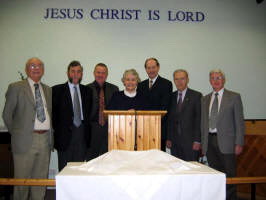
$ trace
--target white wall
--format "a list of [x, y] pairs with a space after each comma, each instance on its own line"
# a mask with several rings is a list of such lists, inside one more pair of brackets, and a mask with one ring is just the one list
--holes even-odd
[[[35, 56], [39, 57], [45, 62], [45, 75], [42, 80], [50, 86], [66, 81], [66, 68], [71, 60], [79, 60], [85, 68], [83, 83], [87, 84], [93, 80], [92, 72], [95, 64], [99, 62], [105, 62], [109, 67], [109, 81], [123, 87], [120, 80], [124, 69], [135, 68], [139, 72], [142, 79], [146, 79], [146, 75], [143, 64], [147, 57], [157, 57], [161, 64], [161, 75], [172, 80], [172, 72], [178, 68], [185, 68], [190, 74], [190, 87], [198, 90], [205, 94], [211, 91], [208, 81], [208, 71], [214, 68], [220, 68], [225, 71], [227, 80], [226, 87], [241, 93], [244, 106], [245, 118], [252, 119], [266, 118], [266, 94], [265, 90], [266, 82], [265, 78], [266, 74], [266, 2], [258, 5], [255, 0], [225, 0], [221, 1], [205, 0], [147, 0], [143, 1], [137, 0], [77, 0], [73, 1], [67, 0], [29, 0], [25, 1], [15, 0], [0, 0], [0, 56], [1, 64], [0, 87], [0, 112], [4, 108], [5, 92], [9, 83], [19, 80], [18, 70], [24, 72], [25, 61], [29, 58]], [[139, 20], [93, 20], [89, 15], [90, 11], [97, 8], [130, 9], [141, 9]], [[76, 8], [83, 9], [84, 15], [82, 19], [45, 19], [46, 8]], [[202, 12], [205, 16], [205, 20], [201, 22], [168, 21], [168, 10], [173, 12], [180, 11]], [[147, 20], [147, 12], [151, 9], [160, 11], [160, 20], [153, 21]], [[0, 125], [4, 124], [1, 118]]]

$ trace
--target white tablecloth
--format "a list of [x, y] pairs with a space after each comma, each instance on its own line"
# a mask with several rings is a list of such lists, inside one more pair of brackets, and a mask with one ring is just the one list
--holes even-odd
[[196, 199], [203, 200], [225, 200], [225, 185], [226, 179], [224, 174], [208, 167], [195, 162], [185, 162], [159, 150], [141, 151], [126, 151], [114, 150], [103, 155], [87, 163], [69, 163], [56, 177], [56, 196], [57, 200], [89, 199], [140, 200], [146, 200], [150, 199], [159, 200], [168, 200], [172, 199], [185, 200], [192, 200]]

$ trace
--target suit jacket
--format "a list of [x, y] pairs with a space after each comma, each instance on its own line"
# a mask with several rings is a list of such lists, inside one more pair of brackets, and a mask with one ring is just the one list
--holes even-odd
[[[52, 121], [54, 130], [54, 134], [55, 148], [60, 151], [66, 150], [71, 140], [72, 135], [73, 121], [74, 115], [73, 110], [73, 106], [69, 86], [67, 81], [66, 83], [58, 85], [52, 87], [52, 98], [53, 96], [52, 102], [53, 108], [52, 112], [53, 116]], [[79, 86], [80, 90], [82, 105], [84, 132], [84, 139], [86, 142], [87, 146], [89, 146], [90, 138], [90, 131], [89, 127], [90, 127], [89, 121], [91, 109], [92, 99], [92, 93], [90, 88], [80, 84]]]
[[159, 76], [158, 77], [153, 85], [151, 89], [149, 89], [149, 79], [147, 79], [138, 84], [138, 92], [141, 92], [145, 96], [149, 103], [149, 108], [152, 110], [168, 110], [168, 107], [169, 105], [172, 92], [173, 89], [171, 81], [170, 81]]
[[[32, 142], [32, 136], [34, 127], [36, 112], [36, 106], [34, 96], [30, 87], [28, 80], [21, 81], [10, 84], [6, 93], [6, 102], [4, 108], [2, 117], [7, 128], [12, 137], [11, 141], [12, 151], [16, 153], [23, 153], [28, 151], [31, 146]], [[41, 84], [44, 93], [44, 97], [46, 101], [48, 112], [51, 120], [52, 117], [52, 92], [50, 87], [42, 83]], [[51, 150], [53, 147], [53, 143], [52, 128], [49, 130], [50, 144]], [[51, 126], [52, 126], [52, 122], [50, 122]]]
[[201, 135], [200, 131], [201, 105], [201, 100], [202, 94], [194, 90], [188, 88], [186, 92], [185, 96], [183, 100], [181, 112], [178, 112], [177, 107], [177, 100], [178, 92], [176, 91], [172, 94], [170, 108], [169, 106], [168, 123], [168, 135], [167, 139], [171, 141], [174, 146], [181, 145], [187, 149], [192, 151], [192, 146], [193, 142], [200, 142]]
[[[222, 98], [218, 115], [217, 124], [217, 138], [219, 147], [221, 152], [225, 154], [234, 153], [236, 144], [240, 145], [244, 145], [244, 138], [245, 128], [244, 123], [243, 108], [241, 98], [239, 94], [225, 89]], [[212, 93], [211, 93], [202, 98], [202, 112], [201, 123], [202, 135], [201, 137], [203, 153], [206, 154], [208, 145], [209, 121], [209, 107]]]
[[[92, 119], [95, 115], [98, 115], [99, 109], [99, 97], [98, 92], [95, 86], [94, 82], [91, 83], [87, 85], [92, 91], [92, 98], [93, 100], [91, 114], [90, 118]], [[118, 91], [119, 90], [118, 87], [110, 83], [106, 82], [105, 83], [105, 88], [104, 92], [105, 98], [105, 105], [107, 106], [109, 103], [114, 92]]]
[[[145, 98], [146, 98], [148, 106], [147, 109], [152, 110], [168, 110], [171, 96], [173, 88], [172, 86], [172, 82], [166, 79], [159, 76], [158, 76], [156, 80], [151, 89], [149, 89], [149, 79], [147, 79], [138, 84], [138, 92], [142, 93]], [[167, 124], [167, 114], [162, 120], [162, 137], [163, 141], [166, 137]]]

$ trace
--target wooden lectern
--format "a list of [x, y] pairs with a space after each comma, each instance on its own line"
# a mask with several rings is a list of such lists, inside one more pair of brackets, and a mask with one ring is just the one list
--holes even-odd
[[129, 150], [133, 151], [136, 150], [140, 151], [142, 150], [157, 149], [161, 149], [161, 117], [165, 115], [168, 111], [136, 111], [132, 110], [128, 111], [116, 110], [104, 110], [104, 114], [108, 117], [108, 151], [115, 149], [124, 150]]

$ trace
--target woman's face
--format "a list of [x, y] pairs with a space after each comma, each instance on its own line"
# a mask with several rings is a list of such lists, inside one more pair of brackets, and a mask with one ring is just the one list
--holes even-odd
[[126, 91], [130, 92], [134, 92], [136, 89], [138, 83], [137, 78], [137, 77], [131, 74], [127, 74], [125, 78], [124, 79], [124, 84]]

